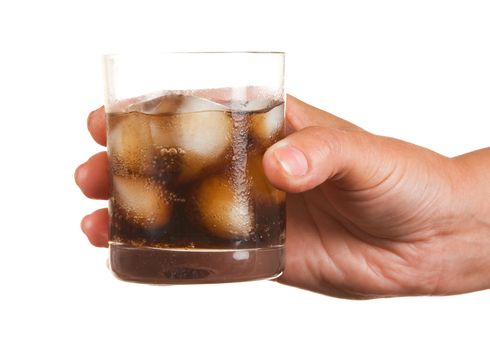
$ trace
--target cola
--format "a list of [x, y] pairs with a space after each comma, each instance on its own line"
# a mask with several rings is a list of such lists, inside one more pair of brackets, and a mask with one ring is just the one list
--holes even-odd
[[191, 92], [175, 92], [153, 97], [146, 97], [128, 104], [121, 112], [108, 113], [108, 150], [111, 176], [110, 223], [111, 268], [121, 279], [150, 283], [195, 283], [239, 281], [276, 276], [282, 271], [282, 259], [285, 230], [285, 194], [272, 186], [265, 176], [262, 163], [264, 152], [273, 144], [283, 137], [284, 102], [270, 98], [247, 101], [232, 99], [208, 99]]

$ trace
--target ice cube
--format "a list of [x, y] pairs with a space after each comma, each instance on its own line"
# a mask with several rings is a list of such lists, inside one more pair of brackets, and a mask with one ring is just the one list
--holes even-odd
[[284, 103], [277, 106], [266, 112], [253, 114], [250, 119], [250, 131], [253, 136], [258, 140], [260, 144], [266, 147], [270, 146], [279, 135], [283, 128], [284, 118]]
[[185, 96], [181, 94], [171, 94], [167, 95], [161, 96], [154, 98], [149, 99], [131, 105], [128, 107], [128, 111], [136, 111], [141, 113], [150, 114], [162, 114], [173, 113], [177, 111], [183, 103]]
[[149, 172], [151, 168], [152, 150], [152, 146], [150, 125], [146, 116], [135, 112], [122, 115], [109, 115], [108, 149], [111, 159], [113, 170], [116, 174], [133, 174], [135, 173], [144, 174]]
[[225, 106], [217, 103], [205, 98], [189, 95], [174, 93], [172, 93], [133, 104], [128, 107], [128, 111], [135, 111], [147, 114], [174, 114], [191, 113], [201, 111], [207, 111], [226, 110]]
[[205, 98], [224, 105], [235, 111], [242, 112], [248, 112], [259, 111], [269, 109], [276, 103], [277, 99], [273, 91], [271, 91], [267, 88], [259, 86], [236, 86], [234, 87], [219, 88], [200, 90], [192, 90], [191, 94], [197, 96]]
[[181, 167], [181, 172], [179, 176], [179, 181], [184, 182], [195, 178], [203, 169], [208, 168], [221, 162], [224, 154], [231, 143], [231, 132], [232, 124], [229, 115], [223, 111], [203, 111], [201, 112], [179, 114], [167, 117], [153, 117], [151, 123], [151, 135], [154, 145], [160, 149], [176, 149], [182, 158]]
[[252, 195], [255, 201], [263, 204], [272, 205], [279, 204], [285, 201], [285, 193], [277, 189], [271, 185], [264, 173], [262, 162], [262, 155], [258, 154], [250, 154], [247, 163], [247, 174], [250, 180]]
[[229, 87], [224, 88], [219, 88], [205, 89], [193, 90], [188, 92], [194, 96], [195, 96], [209, 100], [223, 105], [227, 105], [231, 99], [233, 89]]
[[238, 193], [233, 187], [230, 181], [220, 176], [205, 178], [198, 188], [196, 194], [196, 202], [202, 223], [212, 234], [225, 239], [244, 239], [250, 236], [254, 227], [254, 217], [250, 201], [250, 196], [242, 192]]
[[253, 100], [231, 100], [229, 103], [231, 109], [235, 111], [242, 112], [254, 112], [268, 110], [273, 103], [273, 101], [264, 99], [255, 99]]
[[112, 181], [114, 201], [122, 209], [126, 216], [126, 219], [145, 228], [153, 228], [167, 224], [170, 220], [172, 209], [172, 205], [169, 199], [170, 197], [162, 188], [149, 179], [141, 178], [129, 178], [115, 175]]

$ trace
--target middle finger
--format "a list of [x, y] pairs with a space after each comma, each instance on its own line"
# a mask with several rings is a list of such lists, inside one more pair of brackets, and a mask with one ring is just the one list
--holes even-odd
[[95, 199], [109, 199], [109, 169], [107, 152], [100, 152], [90, 158], [76, 169], [75, 176], [75, 181], [85, 195], [90, 198]]

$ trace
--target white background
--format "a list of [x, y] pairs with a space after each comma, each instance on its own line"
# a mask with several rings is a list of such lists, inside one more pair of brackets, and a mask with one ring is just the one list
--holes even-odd
[[195, 50], [279, 50], [287, 52], [287, 91], [317, 106], [357, 123], [370, 131], [411, 141], [450, 156], [490, 145], [490, 85], [490, 5], [485, 1], [266, 1], [135, 1], [2, 1], [0, 7], [0, 81], [1, 111], [0, 144], [1, 148], [0, 349], [114, 349], [118, 348], [151, 349], [201, 348], [220, 349], [268, 348], [323, 349], [489, 349], [490, 295], [489, 291], [451, 297], [426, 297], [355, 301], [336, 299], [269, 282], [259, 282], [223, 285], [157, 287], [124, 283], [113, 278], [105, 266], [107, 250], [91, 247], [78, 227], [81, 216], [106, 204], [85, 199], [73, 183], [73, 170], [92, 153], [102, 149], [92, 142], [86, 129], [86, 115], [103, 102], [100, 54], [113, 52]]

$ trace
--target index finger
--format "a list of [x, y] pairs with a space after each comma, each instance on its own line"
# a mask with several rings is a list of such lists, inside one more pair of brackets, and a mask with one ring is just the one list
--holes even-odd
[[298, 99], [291, 95], [287, 95], [286, 112], [286, 119], [290, 126], [296, 131], [312, 126], [320, 126], [345, 130], [362, 130], [361, 128], [353, 124], [330, 113], [310, 105]]
[[106, 147], [106, 114], [103, 106], [95, 110], [90, 113], [87, 120], [87, 126], [90, 133], [94, 140], [99, 144]]

